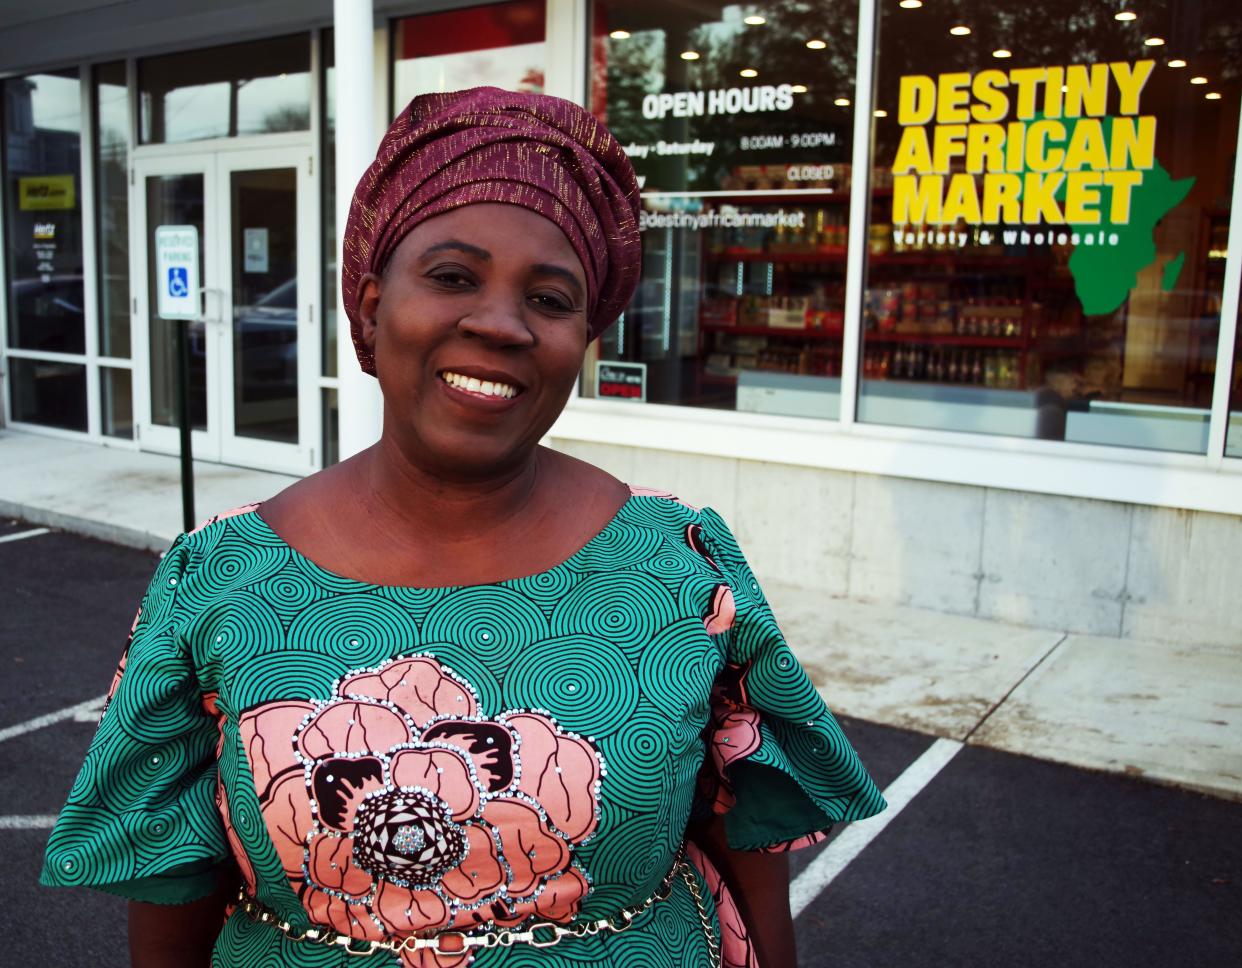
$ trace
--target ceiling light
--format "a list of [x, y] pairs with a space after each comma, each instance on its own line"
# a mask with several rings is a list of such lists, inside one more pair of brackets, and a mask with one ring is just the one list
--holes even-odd
[[744, 68], [739, 71], [740, 76], [747, 78], [753, 78], [758, 76], [758, 71], [751, 68]]
[[1208, 78], [1201, 76], [1197, 76], [1190, 79], [1190, 83], [1193, 85], [1203, 85], [1208, 83]]
[[696, 51], [688, 50], [680, 53], [680, 58], [687, 61], [692, 61], [700, 59], [700, 54]]
[[766, 24], [766, 18], [758, 15], [752, 15], [744, 18], [744, 24], [755, 26]]
[[1144, 40], [1144, 45], [1151, 47], [1156, 47], [1165, 45], [1166, 41], [1160, 37], [1151, 37]]
[[888, 112], [882, 109], [878, 109], [874, 111], [874, 116], [878, 118], [884, 118], [888, 116]]
[[849, 99], [845, 98], [838, 98], [833, 101], [835, 106], [844, 107], [851, 105]]
[[1002, 48], [992, 51], [992, 57], [1000, 59], [1004, 59], [1012, 57], [1012, 52], [1007, 49]]
[[806, 41], [806, 47], [813, 50], [821, 50], [826, 48], [827, 46], [826, 42], [821, 39], [814, 39]]
[[1178, 58], [1168, 61], [1168, 67], [1173, 68], [1183, 68], [1187, 66], [1187, 62], [1183, 59]]
[[1138, 15], [1131, 11], [1123, 10], [1114, 15], [1116, 20], [1126, 22], [1136, 20]]
[[1219, 92], [1210, 92], [1205, 95], [1205, 99], [1210, 100], [1220, 100], [1222, 96]]
[[622, 29], [618, 29], [610, 32], [609, 37], [615, 40], [621, 40], [628, 39], [632, 36], [630, 32]]
[[790, 91], [795, 94], [804, 94], [808, 92], [807, 86], [800, 84], [791, 85]]
[[916, 9], [923, 6], [922, 0], [901, 0], [899, 6], [904, 9]]
[[971, 28], [964, 25], [957, 25], [950, 28], [949, 33], [955, 36], [965, 36], [972, 33]]

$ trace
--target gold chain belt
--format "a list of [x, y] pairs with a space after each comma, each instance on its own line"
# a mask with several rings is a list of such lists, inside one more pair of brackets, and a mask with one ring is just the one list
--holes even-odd
[[239, 892], [238, 907], [252, 922], [270, 925], [293, 941], [340, 947], [349, 955], [367, 957], [379, 951], [395, 953], [425, 951], [448, 955], [458, 954], [473, 948], [485, 949], [527, 944], [537, 948], [551, 947], [567, 937], [582, 938], [604, 933], [620, 933], [632, 927], [638, 917], [658, 901], [666, 900], [670, 895], [676, 878], [684, 879], [694, 901], [713, 966], [720, 966], [720, 946], [693, 867], [684, 857], [684, 849], [678, 852], [673, 866], [653, 895], [641, 902], [622, 909], [617, 915], [593, 921], [580, 922], [567, 926], [552, 922], [536, 922], [523, 930], [495, 929], [482, 932], [442, 931], [426, 937], [411, 935], [401, 939], [378, 941], [354, 938], [325, 927], [297, 928], [261, 902], [247, 895], [244, 888]]

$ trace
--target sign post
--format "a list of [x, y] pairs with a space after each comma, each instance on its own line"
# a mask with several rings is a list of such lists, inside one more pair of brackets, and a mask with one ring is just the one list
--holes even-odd
[[177, 410], [180, 435], [180, 456], [183, 515], [183, 530], [189, 532], [195, 525], [189, 378], [189, 344], [187, 331], [190, 321], [202, 318], [199, 306], [199, 238], [196, 226], [163, 225], [155, 228], [157, 316], [174, 324], [177, 365], [178, 400]]

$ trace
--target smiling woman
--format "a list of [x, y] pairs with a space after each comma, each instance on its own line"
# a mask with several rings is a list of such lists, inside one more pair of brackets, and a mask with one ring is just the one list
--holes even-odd
[[479, 89], [416, 99], [394, 123], [354, 197], [341, 260], [345, 303], [361, 368], [377, 377], [384, 399], [383, 433], [377, 445], [258, 504], [221, 515], [174, 543], [143, 602], [92, 749], [49, 843], [43, 883], [97, 886], [131, 898], [131, 945], [137, 966], [323, 964], [325, 943], [407, 968], [564, 968], [585, 963], [744, 968], [794, 965], [785, 851], [819, 841], [833, 824], [876, 814], [884, 802], [785, 641], [741, 552], [723, 520], [661, 491], [627, 486], [597, 468], [538, 446], [570, 395], [589, 342], [612, 323], [633, 293], [640, 265], [637, 180], [617, 141], [582, 108], [553, 98]]

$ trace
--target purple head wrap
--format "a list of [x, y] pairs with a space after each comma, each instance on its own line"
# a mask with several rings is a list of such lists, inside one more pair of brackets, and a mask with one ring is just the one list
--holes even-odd
[[374, 376], [374, 359], [361, 340], [359, 311], [360, 281], [365, 273], [380, 273], [401, 240], [420, 222], [459, 207], [484, 201], [519, 205], [549, 219], [563, 231], [584, 267], [588, 292], [588, 333], [591, 340], [613, 323], [631, 299], [641, 271], [638, 184], [631, 164], [613, 135], [584, 108], [555, 97], [484, 88], [416, 97], [388, 128], [374, 160], [355, 189], [344, 234], [340, 285], [361, 369]]

